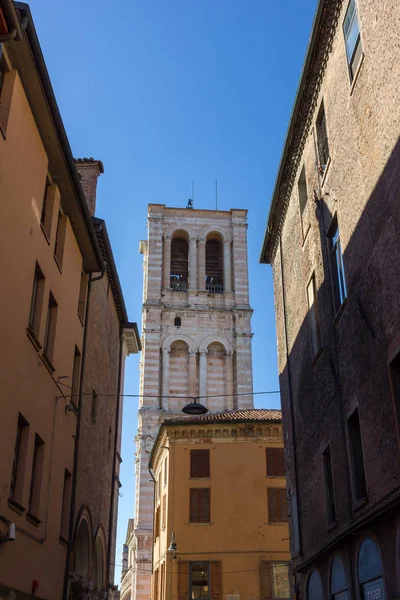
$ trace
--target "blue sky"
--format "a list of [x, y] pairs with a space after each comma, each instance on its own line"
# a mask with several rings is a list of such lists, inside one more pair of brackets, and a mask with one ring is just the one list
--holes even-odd
[[[317, 0], [274, 2], [267, 0], [131, 0], [124, 3], [106, 0], [31, 0], [31, 7], [42, 48], [72, 149], [75, 157], [92, 156], [103, 161], [105, 170], [99, 181], [97, 215], [106, 220], [130, 318], [141, 324], [142, 262], [138, 252], [139, 240], [146, 238], [147, 204], [151, 202], [184, 207], [191, 194], [192, 180], [195, 180], [195, 207], [212, 209], [215, 205], [215, 179], [219, 180], [219, 209], [249, 208], [249, 264], [251, 303], [255, 311], [252, 323], [254, 333], [253, 346], [254, 392], [278, 388], [274, 307], [271, 268], [258, 262], [268, 210], [289, 118], [296, 91]], [[119, 512], [116, 576], [119, 581], [122, 548], [128, 519], [134, 512], [134, 439], [137, 423], [137, 399], [126, 398], [124, 405], [122, 484]], [[127, 360], [125, 393], [138, 393], [138, 356]], [[279, 396], [257, 396], [256, 407], [279, 407]]]

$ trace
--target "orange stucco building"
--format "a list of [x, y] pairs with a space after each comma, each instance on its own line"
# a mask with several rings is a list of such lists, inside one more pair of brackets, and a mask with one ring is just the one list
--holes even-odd
[[[136, 325], [128, 322], [121, 290], [104, 223], [91, 217], [82, 185], [57, 106], [28, 5], [0, 0], [0, 269], [3, 285], [0, 297], [0, 387], [1, 391], [0, 482], [0, 597], [21, 600], [33, 597], [45, 600], [58, 600], [72, 595], [71, 583], [80, 578], [86, 586], [84, 594], [96, 591], [99, 598], [112, 591], [117, 500], [121, 417], [120, 396], [124, 357], [140, 348]], [[79, 544], [80, 525], [90, 513], [91, 536], [84, 549]], [[85, 446], [94, 438], [89, 455]], [[105, 393], [113, 398], [106, 406]], [[101, 349], [102, 335], [108, 345]], [[93, 398], [98, 401], [98, 408], [93, 409]], [[103, 478], [98, 487], [95, 476]]]
[[288, 522], [284, 464], [281, 413], [277, 410], [251, 409], [168, 419], [161, 425], [150, 458], [149, 469], [155, 480], [155, 497], [152, 596], [152, 600], [246, 600], [252, 598], [290, 598]]

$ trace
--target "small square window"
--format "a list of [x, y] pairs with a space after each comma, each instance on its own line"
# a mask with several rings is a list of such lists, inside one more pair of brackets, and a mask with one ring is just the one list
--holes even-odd
[[340, 234], [336, 215], [329, 229], [328, 236], [331, 241], [331, 248], [330, 259], [334, 290], [334, 299], [335, 311], [337, 311], [343, 303], [347, 295], [347, 291], [344, 267], [343, 255]]

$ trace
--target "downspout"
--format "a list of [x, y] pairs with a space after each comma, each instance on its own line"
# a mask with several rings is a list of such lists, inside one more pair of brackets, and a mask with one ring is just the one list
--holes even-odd
[[153, 487], [153, 502], [152, 521], [153, 519], [152, 528], [152, 554], [151, 569], [151, 573], [153, 576], [154, 555], [154, 516], [155, 512], [156, 492], [156, 480], [155, 478], [153, 469], [152, 469], [149, 464], [148, 469], [154, 484]]
[[300, 515], [298, 497], [298, 476], [297, 455], [296, 444], [295, 425], [293, 405], [292, 383], [289, 356], [288, 336], [287, 327], [287, 316], [285, 294], [285, 289], [284, 274], [282, 252], [282, 240], [280, 234], [279, 239], [280, 261], [280, 271], [282, 286], [283, 319], [284, 323], [285, 349], [286, 353], [287, 375], [291, 424], [293, 456], [295, 485], [296, 493], [296, 505], [299, 542], [299, 552], [301, 555], [301, 538]]
[[91, 273], [89, 275], [88, 290], [86, 302], [86, 312], [85, 316], [81, 368], [79, 386], [79, 402], [77, 416], [73, 469], [69, 523], [68, 538], [68, 542], [65, 567], [63, 593], [62, 600], [68, 600], [71, 551], [73, 539], [75, 512], [75, 507], [77, 480], [77, 474], [79, 455], [79, 448], [81, 421], [81, 410], [83, 398], [82, 391], [85, 367], [85, 363], [87, 340], [89, 313], [91, 288], [94, 282], [102, 279], [106, 272], [104, 266], [99, 276], [93, 278]]
[[122, 365], [123, 343], [123, 328], [120, 326], [120, 343], [118, 363], [117, 403], [115, 421], [115, 430], [113, 456], [111, 480], [110, 512], [109, 515], [109, 525], [107, 551], [107, 585], [109, 590], [114, 583], [110, 581], [111, 561], [112, 548], [114, 511], [116, 474], [116, 465], [118, 449], [119, 429], [119, 418], [120, 414], [121, 392]]

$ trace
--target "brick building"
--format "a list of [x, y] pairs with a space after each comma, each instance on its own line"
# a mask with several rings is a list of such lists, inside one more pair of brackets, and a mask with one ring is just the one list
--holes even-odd
[[142, 323], [142, 336], [143, 350], [141, 365], [137, 451], [135, 525], [133, 598], [147, 600], [150, 596], [150, 582], [153, 529], [153, 482], [149, 479], [148, 459], [160, 422], [167, 416], [178, 415], [190, 398], [207, 398], [207, 407], [213, 412], [229, 409], [252, 407], [251, 310], [249, 303], [247, 260], [247, 210], [215, 211], [171, 208], [150, 203], [148, 215], [148, 240], [141, 242], [140, 249], [144, 256], [144, 297]]
[[[116, 530], [121, 454], [122, 399], [125, 357], [140, 350], [140, 340], [136, 323], [129, 323], [121, 287], [104, 219], [95, 218], [97, 179], [104, 170], [101, 161], [86, 158], [76, 160], [76, 166], [86, 198], [92, 222], [106, 267], [102, 273], [92, 280], [87, 301], [87, 311], [81, 315], [85, 322], [85, 341], [81, 356], [78, 350], [75, 356], [75, 364], [72, 403], [76, 397], [80, 402], [75, 402], [79, 421], [78, 443], [76, 461], [76, 484], [70, 535], [72, 551], [69, 560], [70, 594], [72, 598], [81, 598], [82, 593], [102, 599], [105, 591], [110, 592], [114, 584]], [[79, 395], [75, 396], [81, 378]]]
[[120, 600], [131, 600], [133, 592], [133, 581], [134, 559], [134, 552], [133, 548], [135, 544], [134, 533], [134, 519], [129, 519], [128, 522], [127, 532], [125, 542], [123, 546], [121, 575], [120, 594]]
[[291, 517], [291, 541], [296, 597], [312, 600], [332, 597], [378, 599], [399, 597], [400, 485], [399, 423], [400, 413], [400, 251], [399, 236], [400, 214], [400, 107], [398, 96], [400, 77], [400, 51], [399, 40], [400, 4], [395, 0], [319, 1], [312, 32], [273, 195], [260, 261], [273, 266], [280, 377], [288, 489]]
[[290, 600], [288, 515], [287, 507], [281, 414], [280, 410], [251, 409], [210, 413], [199, 416], [178, 416], [164, 420], [161, 425], [150, 457], [149, 468], [155, 480], [152, 595], [153, 600], [179, 599], [184, 600], [232, 600], [269, 597]]

